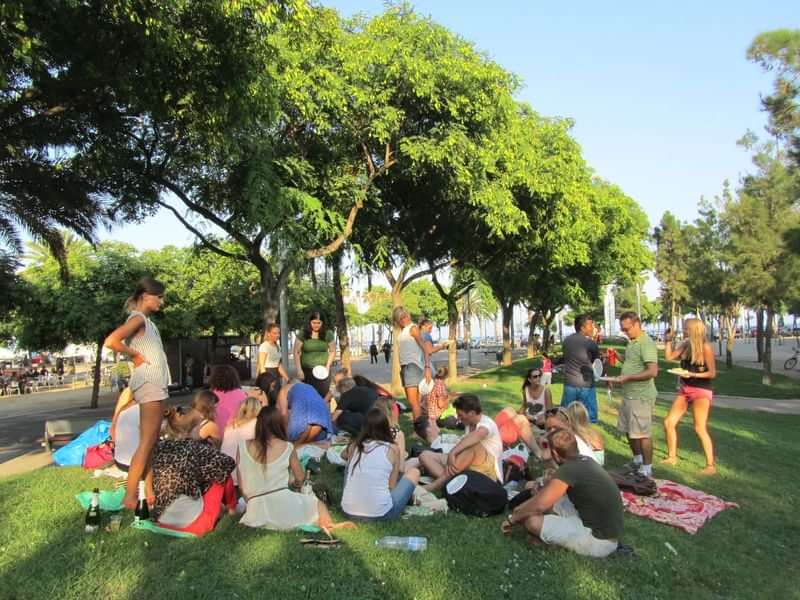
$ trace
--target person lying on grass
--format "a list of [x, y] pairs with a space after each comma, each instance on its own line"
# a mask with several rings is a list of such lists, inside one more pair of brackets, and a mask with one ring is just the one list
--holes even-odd
[[531, 536], [530, 541], [561, 546], [582, 555], [599, 558], [606, 557], [617, 549], [624, 532], [623, 506], [617, 486], [605, 470], [595, 461], [579, 454], [575, 435], [569, 430], [557, 429], [547, 434], [549, 446], [554, 462], [560, 466], [550, 481], [535, 496], [518, 506], [501, 524], [501, 533], [509, 535], [515, 526], [522, 525]]
[[346, 451], [345, 480], [341, 503], [342, 509], [348, 517], [361, 520], [390, 520], [399, 518], [412, 495], [420, 476], [419, 469], [409, 469], [400, 477], [404, 458], [396, 444], [386, 410], [379, 407], [372, 407], [368, 412], [361, 431]]
[[450, 478], [466, 470], [471, 470], [481, 473], [494, 480], [502, 482], [502, 472], [500, 462], [502, 451], [502, 443], [499, 431], [494, 421], [483, 413], [480, 401], [477, 395], [465, 394], [458, 397], [453, 404], [456, 410], [458, 419], [466, 425], [466, 433], [452, 450], [446, 454], [427, 451], [419, 456], [420, 464], [426, 473], [434, 477], [434, 481], [424, 487], [429, 491], [440, 489]]

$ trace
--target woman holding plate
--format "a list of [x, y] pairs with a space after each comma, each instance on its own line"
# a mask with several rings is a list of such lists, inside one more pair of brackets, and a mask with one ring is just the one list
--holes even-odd
[[314, 387], [324, 399], [330, 391], [330, 369], [335, 357], [334, 333], [326, 328], [322, 314], [318, 311], [313, 311], [309, 316], [306, 325], [303, 330], [299, 331], [294, 345], [294, 355], [297, 378]]
[[673, 333], [668, 329], [665, 335], [665, 360], [680, 360], [679, 383], [679, 391], [664, 422], [668, 451], [668, 457], [661, 463], [672, 465], [677, 464], [677, 426], [691, 404], [693, 414], [695, 430], [701, 442], [705, 456], [706, 464], [702, 474], [715, 474], [716, 470], [713, 444], [707, 428], [707, 423], [713, 399], [712, 382], [716, 375], [715, 355], [711, 344], [707, 341], [705, 326], [699, 318], [689, 318], [684, 323], [684, 341], [672, 348]]

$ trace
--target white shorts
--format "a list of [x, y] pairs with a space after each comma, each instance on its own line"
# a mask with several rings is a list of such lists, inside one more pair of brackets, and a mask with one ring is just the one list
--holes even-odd
[[616, 550], [618, 545], [617, 541], [597, 539], [590, 529], [584, 526], [575, 508], [565, 495], [554, 505], [553, 509], [556, 514], [544, 516], [542, 528], [539, 537], [543, 542], [564, 547], [580, 555], [598, 558], [604, 558]]

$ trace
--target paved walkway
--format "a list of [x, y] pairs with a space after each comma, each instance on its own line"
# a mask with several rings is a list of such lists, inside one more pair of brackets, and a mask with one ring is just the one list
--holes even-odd
[[[800, 399], [783, 399], [753, 398], [737, 396], [727, 396], [715, 394], [713, 404], [717, 407], [764, 412], [779, 414], [791, 414], [800, 415]], [[657, 399], [670, 402], [675, 398], [675, 393], [659, 392]]]

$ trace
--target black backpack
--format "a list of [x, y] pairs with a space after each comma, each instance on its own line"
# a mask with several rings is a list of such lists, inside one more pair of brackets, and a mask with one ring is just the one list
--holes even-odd
[[505, 510], [507, 503], [507, 497], [506, 490], [497, 482], [478, 472], [468, 470], [452, 478], [445, 487], [444, 496], [450, 509], [467, 515], [483, 517], [499, 514]]

